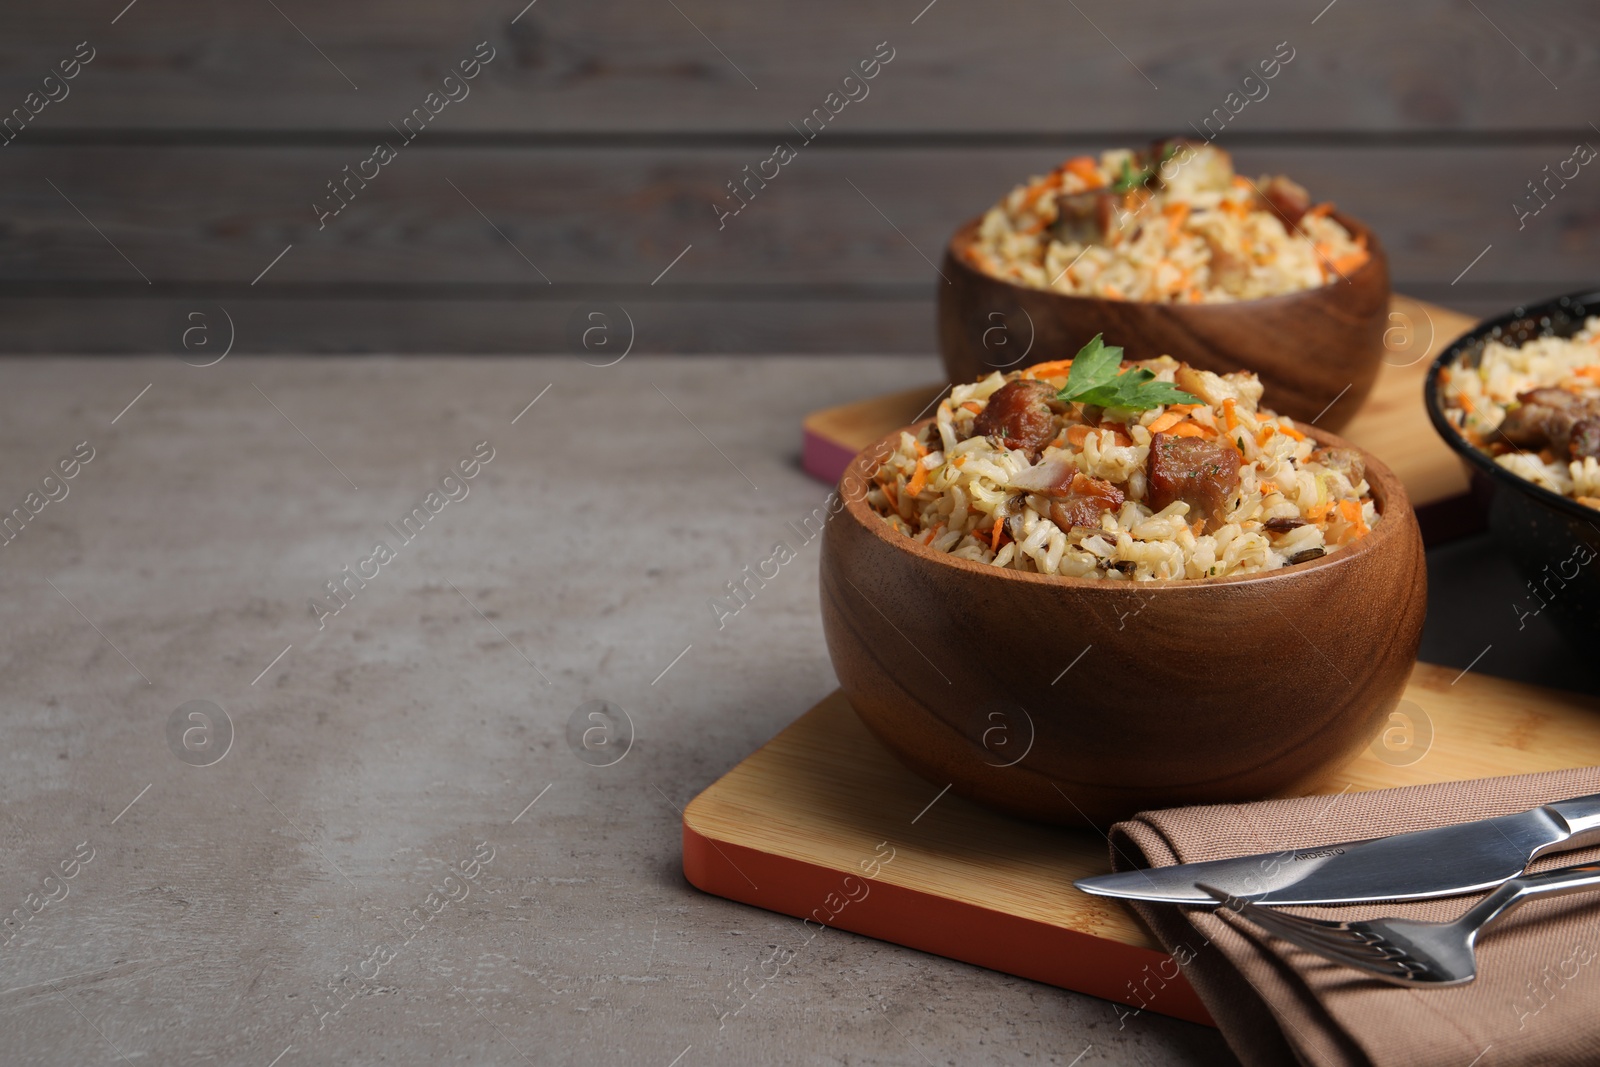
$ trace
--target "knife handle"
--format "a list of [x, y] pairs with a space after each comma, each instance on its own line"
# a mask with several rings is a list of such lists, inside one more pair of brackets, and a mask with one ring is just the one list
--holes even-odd
[[1600, 843], [1600, 794], [1562, 800], [1545, 805], [1543, 810], [1559, 819], [1567, 826], [1570, 836], [1560, 844], [1563, 851]]
[[1600, 889], [1600, 864], [1584, 864], [1557, 869], [1539, 874], [1519, 876], [1501, 885], [1459, 919], [1458, 924], [1476, 929], [1481, 927], [1528, 900], [1538, 896], [1555, 895]]

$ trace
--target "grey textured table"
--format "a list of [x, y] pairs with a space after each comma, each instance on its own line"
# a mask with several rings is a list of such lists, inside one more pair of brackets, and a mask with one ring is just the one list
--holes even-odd
[[[798, 423], [805, 411], [934, 377], [931, 359], [630, 359], [604, 370], [566, 359], [229, 359], [204, 370], [165, 359], [4, 362], [0, 509], [24, 508], [0, 554], [6, 700], [0, 719], [0, 915], [0, 1059], [8, 1064], [603, 1063], [677, 1064], [1218, 1063], [1230, 1058], [1216, 1032], [1145, 1013], [1121, 1028], [1111, 1004], [832, 930], [724, 1028], [717, 1016], [731, 983], [767, 957], [795, 920], [698, 894], [680, 875], [679, 807], [834, 686], [816, 610], [814, 545], [719, 630], [707, 601], [825, 496], [797, 467]], [[602, 768], [580, 760], [567, 739], [574, 710], [596, 698], [628, 710], [635, 740], [622, 761]], [[69, 481], [41, 479], [82, 441], [94, 452]], [[427, 497], [484, 440], [493, 458]]]
[[[21, 506], [53, 464], [87, 440], [95, 455], [0, 552], [6, 703], [0, 718], [0, 911], [26, 915], [0, 950], [0, 1059], [7, 1063], [343, 1063], [645, 1064], [1050, 1062], [1142, 1064], [1227, 1061], [1215, 1031], [1145, 1014], [1121, 1029], [1110, 1004], [832, 930], [722, 1030], [717, 1016], [731, 983], [764, 960], [795, 920], [699, 894], [681, 876], [679, 807], [833, 687], [816, 605], [814, 545], [720, 631], [707, 602], [826, 494], [797, 469], [798, 421], [806, 411], [933, 376], [928, 359], [630, 359], [604, 370], [570, 359], [230, 359], [204, 370], [169, 359], [4, 362], [0, 507]], [[591, 767], [568, 747], [568, 718], [589, 699], [610, 699], [631, 714], [636, 741], [621, 763]], [[403, 545], [391, 529], [485, 439], [494, 456]], [[206, 721], [173, 716], [189, 701], [214, 701], [233, 724], [232, 748], [208, 767]], [[344, 580], [349, 604], [318, 621], [308, 603]], [[396, 550], [391, 561], [364, 565], [378, 540]]]

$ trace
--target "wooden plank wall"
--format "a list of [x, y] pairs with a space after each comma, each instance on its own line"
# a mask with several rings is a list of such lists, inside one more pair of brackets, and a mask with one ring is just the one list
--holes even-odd
[[[1513, 204], [1582, 142], [1600, 143], [1600, 8], [1575, 0], [1520, 7], [1505, 0], [1421, 0], [1405, 5], [1237, 0], [1214, 4], [799, 0], [535, 0], [350, 0], [331, 6], [296, 0], [65, 0], [12, 13], [0, 45], [0, 119], [22, 108], [0, 135], [0, 351], [118, 351], [172, 348], [191, 310], [226, 309], [238, 351], [559, 351], [569, 345], [570, 322], [597, 301], [626, 307], [639, 351], [931, 351], [936, 259], [951, 230], [1020, 180], [1075, 152], [1186, 132], [1220, 107], [1229, 120], [1219, 138], [1247, 172], [1286, 171], [1379, 230], [1399, 289], [1479, 314], [1597, 282], [1600, 170], [1586, 166], [1537, 215], [1519, 219]], [[779, 140], [800, 146], [794, 159], [719, 228], [728, 183], [770, 156]], [[1234, 116], [1226, 103], [1257, 64], [1291, 48], [1294, 57]], [[856, 96], [809, 142], [791, 127], [847, 89]], [[337, 216], [328, 184], [347, 175], [365, 168]], [[430, 102], [438, 112], [410, 141], [396, 127]], [[491, 57], [470, 81], [444, 81], [474, 55]], [[885, 58], [870, 81], [843, 80], [874, 53]], [[76, 55], [91, 56], [70, 81], [44, 79]], [[387, 164], [364, 164], [380, 142], [398, 147]]]

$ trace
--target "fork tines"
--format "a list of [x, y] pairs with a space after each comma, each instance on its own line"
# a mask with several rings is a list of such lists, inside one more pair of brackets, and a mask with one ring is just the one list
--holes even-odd
[[1226, 909], [1232, 911], [1269, 933], [1317, 955], [1373, 974], [1388, 980], [1408, 984], [1427, 980], [1428, 966], [1413, 958], [1404, 948], [1392, 943], [1363, 923], [1326, 922], [1284, 913], [1242, 897], [1232, 895], [1208, 885], [1196, 883], [1196, 887], [1213, 897]]

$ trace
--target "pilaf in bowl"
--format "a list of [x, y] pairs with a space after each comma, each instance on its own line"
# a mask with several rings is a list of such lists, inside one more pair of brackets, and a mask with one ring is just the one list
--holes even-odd
[[1258, 299], [1319, 287], [1346, 277], [1370, 260], [1365, 233], [1352, 232], [1333, 216], [1333, 203], [1314, 204], [1307, 189], [1282, 174], [1252, 180], [1236, 173], [1230, 155], [1213, 145], [1167, 140], [1143, 152], [1123, 148], [1070, 159], [1054, 170], [1020, 185], [984, 215], [967, 253], [972, 263], [996, 278], [1067, 294], [1146, 302], [1211, 303]]
[[1208, 143], [1167, 140], [1142, 153], [1121, 149], [1076, 158], [1017, 187], [986, 213], [958, 226], [945, 250], [937, 296], [940, 349], [949, 382], [959, 385], [1075, 351], [1096, 334], [1116, 338], [1134, 361], [1170, 356], [1197, 369], [1223, 374], [1244, 369], [1257, 375], [1265, 388], [1265, 403], [1280, 414], [1335, 430], [1349, 422], [1372, 388], [1384, 356], [1391, 298], [1386, 254], [1375, 232], [1281, 174], [1252, 179], [1236, 174], [1228, 154]]
[[1473, 359], [1463, 353], [1438, 373], [1439, 400], [1445, 417], [1466, 441], [1492, 458], [1499, 467], [1590, 508], [1600, 509], [1600, 316], [1591, 315], [1569, 336], [1543, 335], [1522, 339], [1488, 338]]
[[1262, 384], [1252, 373], [1214, 374], [1163, 357], [1122, 367], [1121, 349], [1104, 346], [1098, 336], [1073, 359], [1045, 363], [954, 388], [923, 433], [901, 432], [898, 447], [878, 466], [866, 500], [893, 528], [940, 551], [996, 567], [1073, 577], [1144, 581], [1251, 574], [1307, 562], [1350, 545], [1382, 521], [1366, 483], [1364, 457], [1354, 448], [1321, 447], [1290, 420], [1261, 408]]
[[1515, 634], [1545, 612], [1585, 665], [1600, 636], [1600, 569], [1592, 564], [1600, 554], [1600, 389], [1600, 291], [1586, 291], [1515, 309], [1481, 324], [1451, 344], [1432, 365], [1426, 385], [1426, 406], [1437, 432], [1462, 458], [1472, 476], [1474, 496], [1484, 505], [1489, 529], [1525, 579], [1526, 587], [1500, 616]]
[[[1251, 800], [1307, 789], [1372, 739], [1401, 695], [1413, 670], [1426, 606], [1426, 570], [1418, 528], [1401, 483], [1382, 462], [1319, 427], [1293, 423], [1260, 409], [1258, 384], [1247, 375], [1209, 375], [1164, 362], [1128, 367], [1104, 346], [1063, 366], [992, 376], [962, 389], [939, 414], [888, 434], [856, 456], [840, 481], [837, 512], [824, 528], [820, 574], [823, 629], [839, 684], [862, 721], [889, 750], [931, 785], [1027, 819], [1095, 827], [1152, 807]], [[1161, 448], [1181, 446], [1168, 465]]]

